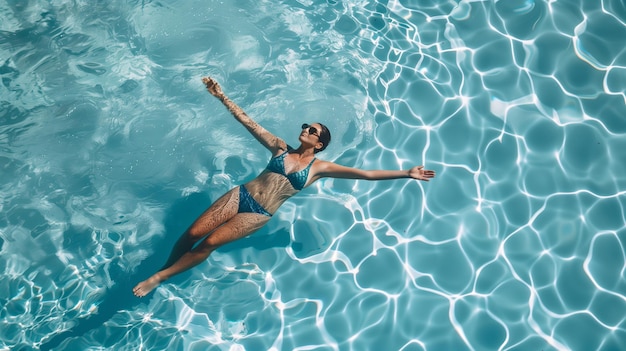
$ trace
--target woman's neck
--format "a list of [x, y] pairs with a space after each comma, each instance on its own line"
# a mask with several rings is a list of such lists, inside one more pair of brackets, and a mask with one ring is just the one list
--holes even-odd
[[294, 149], [294, 152], [298, 154], [300, 157], [301, 158], [305, 158], [309, 157], [314, 156], [315, 152], [313, 147], [308, 147], [308, 148], [301, 144], [298, 148]]

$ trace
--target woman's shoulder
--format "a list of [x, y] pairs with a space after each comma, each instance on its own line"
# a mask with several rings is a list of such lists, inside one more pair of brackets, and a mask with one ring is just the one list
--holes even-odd
[[285, 143], [284, 145], [277, 145], [277, 146], [274, 150], [270, 150], [272, 151], [272, 156], [273, 158], [278, 157], [284, 155], [286, 155], [289, 151], [293, 150], [293, 148]]

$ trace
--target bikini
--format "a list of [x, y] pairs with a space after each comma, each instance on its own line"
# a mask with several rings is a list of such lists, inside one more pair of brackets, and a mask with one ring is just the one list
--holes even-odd
[[309, 163], [307, 167], [297, 172], [286, 174], [285, 170], [284, 161], [287, 154], [290, 149], [281, 154], [271, 159], [266, 168], [268, 171], [276, 173], [285, 176], [296, 190], [300, 190], [304, 188], [308, 179], [309, 171], [313, 163], [317, 159], [315, 158]]
[[[287, 178], [296, 191], [303, 189], [306, 184], [311, 166], [316, 159], [315, 158], [303, 169], [297, 172], [286, 174], [284, 164], [284, 160], [291, 147], [287, 151], [271, 159], [266, 167], [268, 171], [282, 175]], [[240, 185], [239, 204], [238, 213], [257, 213], [270, 217], [273, 216], [262, 207], [252, 196], [245, 187], [244, 185]]]
[[273, 216], [263, 208], [263, 206], [258, 203], [247, 190], [244, 185], [240, 185], [239, 190], [239, 202], [238, 213], [254, 213], [261, 214], [270, 217]]

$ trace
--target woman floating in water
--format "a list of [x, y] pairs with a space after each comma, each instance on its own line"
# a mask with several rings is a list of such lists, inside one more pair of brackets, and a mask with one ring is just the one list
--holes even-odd
[[202, 79], [209, 93], [219, 99], [240, 123], [264, 146], [274, 155], [265, 170], [253, 180], [230, 190], [211, 205], [183, 234], [176, 242], [164, 268], [134, 287], [133, 291], [136, 296], [142, 297], [148, 294], [162, 282], [201, 263], [216, 249], [225, 244], [249, 235], [267, 223], [278, 208], [288, 199], [317, 180], [326, 177], [374, 180], [409, 178], [426, 181], [435, 176], [435, 172], [419, 166], [406, 170], [364, 170], [346, 167], [330, 162], [317, 159], [315, 154], [325, 149], [331, 140], [330, 131], [321, 123], [303, 124], [299, 138], [300, 146], [294, 149], [254, 121], [238, 106], [225, 95], [218, 84], [214, 79], [206, 77]]

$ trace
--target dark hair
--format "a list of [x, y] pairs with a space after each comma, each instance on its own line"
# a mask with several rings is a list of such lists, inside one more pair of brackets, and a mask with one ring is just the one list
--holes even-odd
[[320, 123], [319, 123], [322, 129], [320, 133], [319, 140], [323, 145], [321, 148], [313, 150], [316, 153], [323, 151], [327, 147], [331, 140], [331, 134], [328, 128], [324, 125]]

